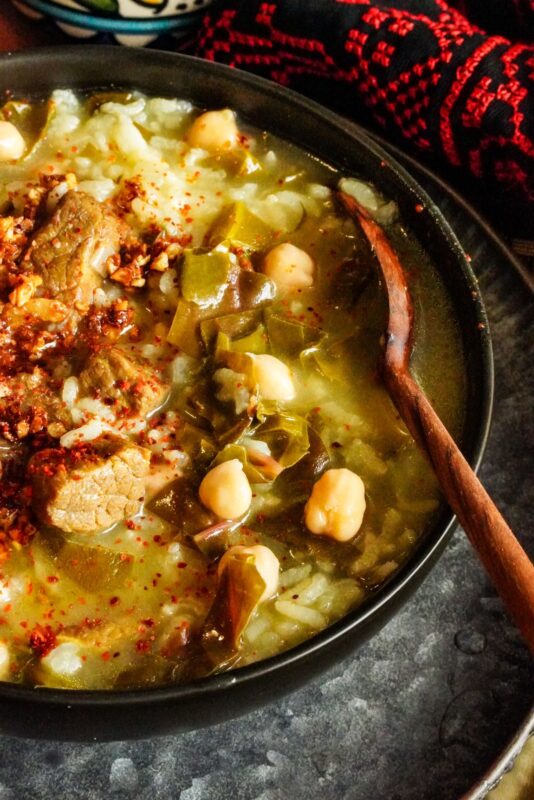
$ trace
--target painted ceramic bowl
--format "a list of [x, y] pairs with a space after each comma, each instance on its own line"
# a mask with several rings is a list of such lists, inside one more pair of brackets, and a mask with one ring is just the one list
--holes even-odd
[[103, 42], [113, 40], [125, 45], [142, 46], [153, 43], [165, 36], [171, 35], [178, 37], [185, 35], [199, 25], [205, 8], [211, 4], [212, 0], [12, 0], [13, 4], [26, 15], [36, 19], [45, 17], [53, 19], [64, 32], [74, 37], [92, 39]]

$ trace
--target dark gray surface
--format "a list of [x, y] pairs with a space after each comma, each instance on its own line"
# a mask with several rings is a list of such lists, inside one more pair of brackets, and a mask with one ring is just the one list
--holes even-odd
[[[489, 766], [526, 715], [534, 699], [534, 666], [471, 552], [463, 534], [458, 530], [440, 561], [418, 593], [378, 636], [330, 673], [284, 701], [240, 719], [197, 733], [131, 743], [73, 745], [0, 738], [0, 800], [135, 798], [139, 800], [412, 800], [456, 800]], [[534, 547], [532, 459], [533, 335], [534, 303], [521, 280], [476, 223], [437, 188], [428, 184], [473, 259], [492, 327], [496, 365], [496, 395], [494, 425], [480, 476], [533, 555]]]

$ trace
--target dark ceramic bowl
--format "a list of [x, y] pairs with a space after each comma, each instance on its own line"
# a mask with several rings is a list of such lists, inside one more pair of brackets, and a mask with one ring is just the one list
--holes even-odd
[[[45, 95], [56, 87], [86, 90], [116, 87], [134, 88], [150, 94], [185, 97], [202, 107], [232, 107], [255, 126], [269, 130], [349, 174], [375, 181], [385, 195], [398, 201], [403, 222], [428, 253], [450, 292], [462, 333], [468, 379], [467, 406], [462, 448], [472, 466], [478, 466], [488, 431], [493, 387], [492, 353], [486, 317], [479, 295], [476, 280], [458, 241], [434, 204], [416, 182], [363, 132], [317, 104], [265, 80], [218, 65], [168, 53], [84, 46], [16, 53], [0, 59], [0, 90], [9, 90], [18, 95]], [[289, 693], [348, 654], [386, 623], [420, 584], [445, 547], [455, 525], [450, 510], [444, 507], [434, 526], [421, 541], [409, 561], [368, 602], [305, 643], [268, 660], [190, 684], [129, 691], [69, 691], [0, 684], [0, 730], [10, 734], [51, 739], [88, 740], [130, 739], [202, 727], [239, 715]], [[418, 205], [425, 207], [423, 213], [415, 212]]]

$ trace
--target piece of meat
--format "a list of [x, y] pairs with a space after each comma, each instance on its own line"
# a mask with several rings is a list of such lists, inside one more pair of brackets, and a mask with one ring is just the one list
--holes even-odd
[[104, 529], [119, 521], [137, 513], [144, 498], [144, 480], [148, 474], [150, 465], [150, 451], [112, 434], [105, 434], [96, 439], [69, 449], [55, 448], [43, 450], [34, 455], [28, 464], [28, 473], [32, 486], [32, 505], [35, 513], [43, 523], [57, 527], [66, 532], [88, 533]]
[[49, 221], [36, 232], [23, 259], [30, 261], [32, 270], [43, 279], [42, 294], [60, 301], [70, 308], [74, 307], [81, 312], [86, 311], [92, 302], [94, 291], [102, 282], [103, 265], [109, 256], [118, 252], [121, 233], [121, 223], [106, 207], [83, 192], [69, 191], [62, 198]]
[[0, 436], [10, 443], [46, 431], [52, 436], [58, 438], [72, 426], [72, 418], [66, 405], [62, 402], [60, 394], [60, 384], [39, 367], [35, 367], [31, 372], [21, 372], [12, 376], [0, 375]]
[[96, 397], [109, 405], [117, 415], [138, 415], [143, 417], [161, 405], [168, 391], [168, 386], [157, 377], [148, 363], [135, 359], [119, 347], [111, 347], [90, 356], [84, 369], [79, 376], [80, 394]]

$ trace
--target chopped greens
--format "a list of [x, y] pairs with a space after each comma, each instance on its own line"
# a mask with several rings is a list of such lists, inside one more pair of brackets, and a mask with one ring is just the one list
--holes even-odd
[[231, 246], [240, 245], [256, 250], [263, 249], [273, 236], [274, 231], [257, 216], [249, 210], [244, 202], [239, 201], [226, 207], [217, 219], [208, 234], [207, 242], [210, 247], [215, 247], [223, 243], [227, 243]]

